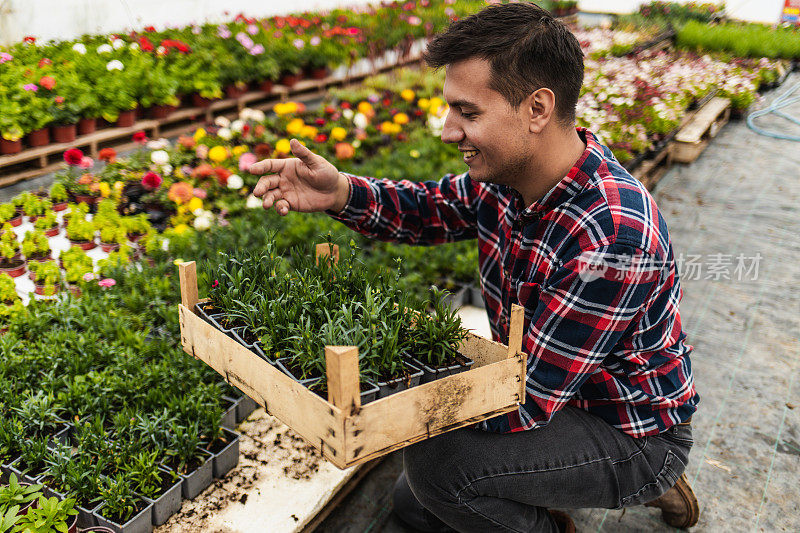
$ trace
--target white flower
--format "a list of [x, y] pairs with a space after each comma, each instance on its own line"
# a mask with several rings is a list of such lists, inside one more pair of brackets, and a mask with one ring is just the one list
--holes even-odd
[[353, 147], [354, 148], [358, 148], [361, 146], [361, 142], [359, 139], [355, 139], [351, 144]]
[[217, 116], [214, 121], [215, 124], [221, 127], [226, 127], [230, 126], [231, 121], [227, 117], [220, 115], [222, 116]]
[[151, 161], [157, 165], [161, 166], [166, 165], [169, 161], [169, 155], [166, 151], [162, 150], [156, 150], [151, 153]]
[[106, 67], [108, 71], [119, 70], [123, 70], [124, 66], [122, 62], [118, 60], [113, 60], [109, 62], [108, 63]]
[[237, 119], [230, 124], [230, 130], [237, 133], [242, 131], [245, 124], [246, 123], [242, 120]]
[[241, 110], [239, 114], [239, 118], [243, 120], [250, 120], [253, 112], [254, 110], [246, 107]]
[[173, 169], [172, 165], [168, 164], [164, 164], [166, 165], [161, 166], [161, 171], [163, 175], [170, 175], [174, 169]]
[[112, 45], [114, 49], [119, 49], [125, 46], [125, 43], [120, 39], [115, 39], [112, 41]]
[[256, 122], [260, 122], [265, 121], [266, 117], [265, 113], [261, 110], [256, 109], [252, 111], [251, 115], [251, 120], [255, 121]]
[[132, 43], [130, 43], [129, 48], [134, 51], [138, 51], [140, 48], [138, 43], [134, 42]]
[[165, 237], [161, 243], [161, 247], [163, 251], [168, 252], [169, 250], [169, 239]]
[[342, 116], [348, 120], [352, 119], [354, 115], [354, 111], [351, 109], [344, 109], [342, 112]]
[[100, 53], [109, 53], [113, 51], [113, 47], [109, 44], [102, 44], [97, 48], [97, 52]]
[[146, 144], [146, 147], [152, 150], [162, 150], [170, 146], [169, 140], [165, 138], [160, 138], [162, 139], [148, 141]]
[[227, 188], [236, 190], [241, 188], [244, 184], [243, 179], [237, 174], [233, 174], [228, 177], [227, 182]]
[[167, 51], [165, 47], [163, 46], [158, 46], [156, 49], [156, 53], [159, 55], [164, 55], [166, 52]]
[[353, 122], [356, 127], [360, 129], [365, 129], [369, 126], [369, 121], [365, 115], [361, 113], [356, 113], [353, 118]]
[[231, 129], [225, 127], [218, 129], [217, 136], [222, 139], [227, 140], [228, 140], [232, 138], [232, 133]]
[[76, 43], [72, 46], [72, 50], [82, 55], [86, 53], [87, 49], [85, 45], [84, 44], [79, 42], [80, 43]]
[[211, 226], [211, 218], [204, 216], [199, 216], [193, 220], [193, 228], [199, 231], [203, 231], [208, 230]]
[[246, 200], [246, 208], [253, 209], [262, 207], [262, 200], [250, 193]]

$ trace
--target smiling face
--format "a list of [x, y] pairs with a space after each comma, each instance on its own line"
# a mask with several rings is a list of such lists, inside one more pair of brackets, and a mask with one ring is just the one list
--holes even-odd
[[525, 102], [516, 109], [512, 108], [506, 99], [498, 92], [490, 88], [490, 66], [488, 61], [474, 58], [447, 65], [443, 94], [450, 107], [441, 135], [443, 142], [457, 144], [469, 169], [470, 177], [477, 181], [502, 184], [513, 186], [530, 175], [533, 161], [532, 147], [535, 140], [530, 129], [530, 114], [525, 112]]

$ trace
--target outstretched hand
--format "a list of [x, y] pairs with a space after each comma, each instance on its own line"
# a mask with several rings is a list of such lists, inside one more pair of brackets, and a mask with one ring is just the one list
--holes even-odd
[[285, 216], [291, 210], [301, 212], [315, 212], [329, 210], [340, 211], [346, 203], [349, 195], [349, 181], [339, 173], [335, 166], [319, 155], [315, 154], [295, 139], [291, 139], [290, 146], [294, 158], [282, 159], [266, 159], [250, 165], [249, 172], [255, 174], [263, 174], [253, 191], [256, 197], [262, 198], [264, 210], [274, 207], [281, 216]]

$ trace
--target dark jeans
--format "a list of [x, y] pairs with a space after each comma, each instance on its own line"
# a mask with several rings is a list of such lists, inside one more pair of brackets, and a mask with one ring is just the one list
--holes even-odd
[[543, 428], [511, 434], [496, 434], [473, 429], [455, 430], [404, 449], [404, 471], [395, 488], [395, 511], [403, 521], [421, 531], [448, 531], [452, 528], [460, 532], [553, 532], [558, 530], [545, 508], [605, 508], [616, 509], [646, 503], [665, 493], [684, 471], [692, 441], [690, 425], [678, 425], [656, 436], [633, 438], [614, 428], [601, 419], [581, 409], [568, 407], [555, 414], [550, 423]]

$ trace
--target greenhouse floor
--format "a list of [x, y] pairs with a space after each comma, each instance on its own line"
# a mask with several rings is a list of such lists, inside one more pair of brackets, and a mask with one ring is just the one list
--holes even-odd
[[[795, 142], [778, 140], [754, 134], [743, 121], [729, 123], [694, 164], [671, 169], [654, 193], [669, 226], [676, 257], [684, 257], [682, 319], [691, 344], [696, 348], [692, 356], [696, 387], [702, 399], [693, 420], [695, 444], [686, 470], [701, 505], [700, 521], [693, 531], [800, 531], [798, 483], [800, 472], [800, 217], [800, 150]], [[316, 531], [328, 533], [408, 532], [391, 513], [391, 487], [403, 464], [397, 452], [369, 474]], [[569, 510], [579, 531], [671, 531], [661, 520], [658, 509], [635, 507], [624, 510], [585, 509]], [[800, 128], [787, 128], [789, 123], [772, 115], [759, 120], [759, 126], [800, 136]], [[766, 96], [768, 102], [800, 81], [800, 75], [794, 72], [781, 87]], [[752, 270], [746, 275], [736, 269], [738, 255], [743, 254], [746, 267], [757, 265], [757, 276]], [[800, 102], [783, 111], [800, 118]]]

